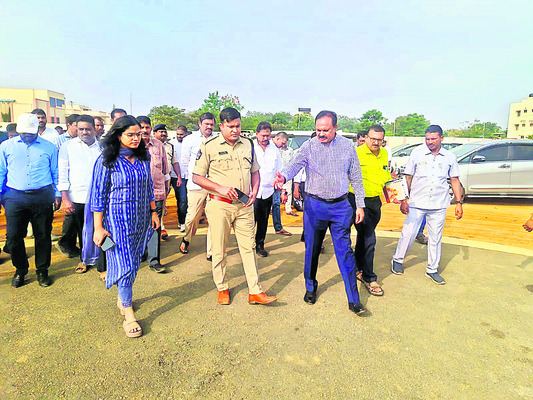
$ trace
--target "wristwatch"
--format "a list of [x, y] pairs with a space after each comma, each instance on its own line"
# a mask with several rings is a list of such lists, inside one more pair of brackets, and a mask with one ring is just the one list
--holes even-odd
[[464, 201], [463, 200], [459, 200], [458, 202], [457, 200], [457, 204], [462, 204], [460, 205], [464, 204]]

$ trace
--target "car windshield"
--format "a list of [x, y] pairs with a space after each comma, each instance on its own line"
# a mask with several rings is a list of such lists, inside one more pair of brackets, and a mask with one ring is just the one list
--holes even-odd
[[288, 144], [286, 145], [294, 150], [297, 150], [304, 142], [310, 139], [310, 136], [297, 136], [290, 138]]
[[483, 145], [483, 143], [468, 143], [456, 147], [449, 150], [451, 151], [451, 152], [455, 154], [458, 159]]

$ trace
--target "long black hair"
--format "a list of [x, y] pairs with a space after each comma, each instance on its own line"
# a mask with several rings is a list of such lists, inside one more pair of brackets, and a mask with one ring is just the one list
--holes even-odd
[[[140, 127], [140, 125], [136, 118], [130, 115], [126, 115], [117, 119], [114, 123], [109, 131], [102, 140], [102, 151], [103, 165], [109, 168], [114, 164], [119, 155], [120, 147], [121, 147], [120, 136], [130, 127], [136, 125]], [[147, 150], [144, 142], [141, 138], [138, 148], [132, 149], [135, 157], [142, 161], [150, 161], [150, 155]]]

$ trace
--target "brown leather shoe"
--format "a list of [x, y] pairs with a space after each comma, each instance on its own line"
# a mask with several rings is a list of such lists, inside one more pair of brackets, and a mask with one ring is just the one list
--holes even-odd
[[273, 302], [277, 300], [277, 297], [273, 296], [268, 296], [263, 292], [262, 292], [258, 294], [249, 294], [249, 303], [252, 304], [268, 304]]
[[218, 292], [218, 303], [221, 305], [229, 305], [230, 303], [230, 297], [229, 290], [223, 290]]

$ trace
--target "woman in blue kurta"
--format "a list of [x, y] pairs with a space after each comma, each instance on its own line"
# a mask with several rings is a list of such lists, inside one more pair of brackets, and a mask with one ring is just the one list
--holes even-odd
[[132, 306], [132, 286], [137, 274], [143, 252], [154, 229], [159, 228], [159, 221], [156, 211], [150, 169], [150, 156], [141, 138], [140, 127], [136, 119], [131, 116], [125, 116], [118, 119], [104, 138], [102, 155], [97, 159], [94, 167], [91, 194], [91, 210], [94, 214], [94, 241], [97, 246], [101, 245], [106, 236], [110, 236], [115, 246], [106, 251], [107, 265], [106, 285], [108, 289], [113, 285], [117, 286], [119, 298], [118, 306], [125, 317], [123, 327], [128, 337], [138, 337], [142, 335], [142, 330], [135, 318]]

